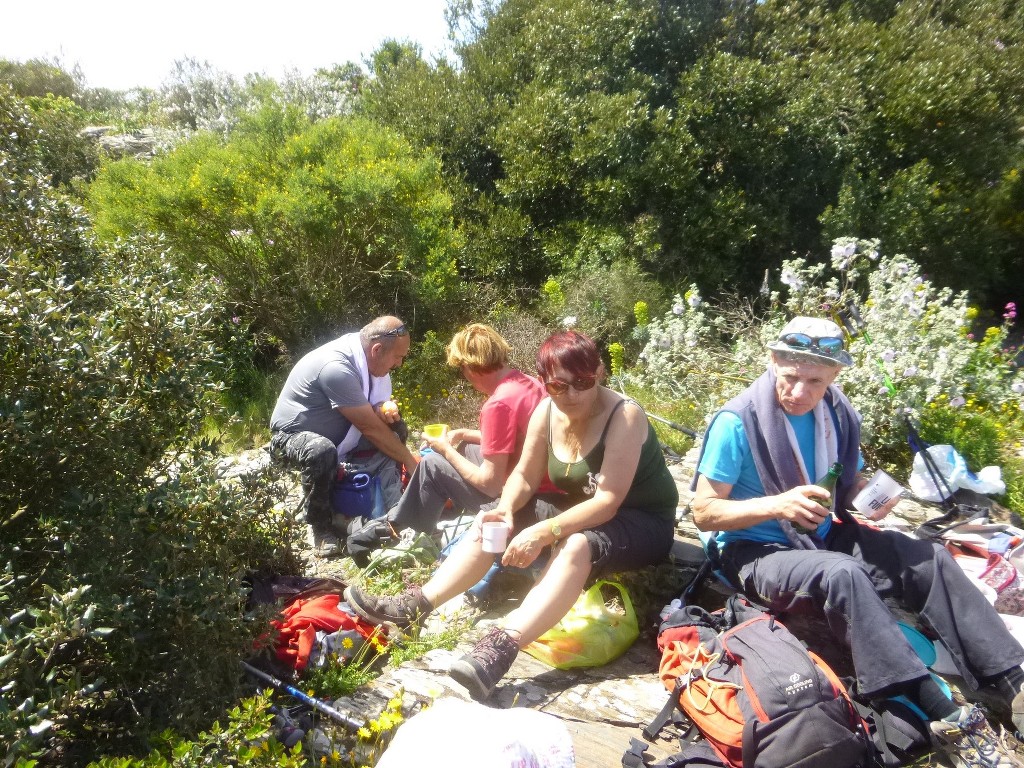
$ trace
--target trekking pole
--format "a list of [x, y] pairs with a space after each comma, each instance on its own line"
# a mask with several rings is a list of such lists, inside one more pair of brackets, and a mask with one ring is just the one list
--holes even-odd
[[[690, 437], [695, 439], [699, 437], [697, 432], [675, 422], [648, 412], [646, 414], [649, 418], [664, 424]], [[621, 394], [625, 397], [629, 397], [622, 385], [621, 381], [617, 381], [618, 389]]]
[[654, 420], [664, 424], [692, 438], [698, 438], [698, 433], [677, 423], [650, 413], [646, 413], [648, 417]]
[[333, 707], [321, 701], [310, 696], [276, 677], [265, 672], [243, 661], [242, 666], [245, 671], [270, 685], [277, 690], [288, 694], [311, 707], [335, 721], [352, 729], [357, 730], [365, 725], [365, 722], [347, 716]]
[[[854, 302], [850, 299], [843, 309], [833, 309], [833, 315], [845, 329], [851, 340], [860, 334], [868, 344], [874, 344], [867, 330], [865, 322], [861, 316]], [[896, 388], [889, 376], [883, 360], [876, 356], [875, 361], [882, 375], [884, 385], [890, 396], [895, 396]]]

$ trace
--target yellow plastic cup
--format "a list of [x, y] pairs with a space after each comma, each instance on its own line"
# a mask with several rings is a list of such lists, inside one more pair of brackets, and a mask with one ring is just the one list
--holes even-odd
[[434, 439], [441, 438], [448, 431], [448, 425], [440, 423], [438, 424], [431, 424], [423, 426], [423, 432], [424, 436]]

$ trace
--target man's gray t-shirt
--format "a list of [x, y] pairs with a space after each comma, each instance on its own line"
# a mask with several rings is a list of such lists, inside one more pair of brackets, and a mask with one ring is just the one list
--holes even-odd
[[369, 401], [363, 393], [361, 377], [357, 365], [348, 353], [340, 337], [308, 353], [293, 367], [279, 397], [271, 419], [271, 432], [283, 431], [289, 433], [308, 431], [317, 433], [339, 445], [352, 424], [336, 409], [366, 405]]

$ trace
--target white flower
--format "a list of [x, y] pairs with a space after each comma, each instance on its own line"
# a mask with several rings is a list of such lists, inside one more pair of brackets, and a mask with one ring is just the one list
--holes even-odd
[[915, 366], [909, 366], [904, 370], [903, 375], [904, 378], [909, 378], [918, 375], [918, 368]]
[[844, 246], [837, 244], [832, 246], [831, 252], [831, 256], [833, 260], [837, 260], [841, 259], [845, 255], [845, 251]]
[[856, 252], [856, 243], [849, 243], [844, 247], [842, 252], [844, 256], [848, 258], [853, 256]]
[[1024, 381], [1016, 381], [1011, 385], [1011, 389], [1014, 393], [1019, 394], [1024, 394]]
[[785, 285], [789, 286], [793, 291], [797, 291], [802, 287], [803, 283], [797, 275], [796, 273], [791, 270], [784, 270], [780, 277], [780, 281]]
[[880, 253], [876, 250], [873, 250], [868, 253], [869, 260], [876, 261], [879, 257]]
[[965, 398], [961, 396], [957, 396], [949, 400], [950, 407], [958, 408], [966, 404]]
[[577, 324], [578, 320], [577, 316], [566, 316], [560, 323], [567, 329], [573, 328]]
[[914, 317], [920, 317], [923, 313], [923, 309], [919, 306], [915, 304], [913, 304], [908, 307], [908, 312]]
[[903, 276], [907, 275], [909, 271], [909, 265], [902, 263], [895, 267], [895, 271], [898, 276]]
[[683, 314], [685, 310], [684, 306], [681, 302], [677, 302], [673, 304], [672, 309], [673, 314], [679, 316]]
[[687, 301], [691, 308], [696, 308], [700, 306], [702, 302], [702, 300], [698, 292], [694, 291], [688, 296]]
[[895, 351], [890, 348], [884, 351], [881, 355], [881, 359], [885, 362], [889, 363], [895, 359], [896, 355]]
[[912, 292], [906, 291], [901, 294], [899, 298], [900, 302], [906, 305], [910, 305], [913, 300], [914, 300], [914, 296]]

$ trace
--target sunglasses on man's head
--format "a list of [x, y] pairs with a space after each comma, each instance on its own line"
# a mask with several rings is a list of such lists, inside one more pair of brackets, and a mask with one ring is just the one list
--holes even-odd
[[596, 383], [596, 376], [581, 377], [571, 382], [565, 382], [558, 379], [545, 380], [544, 385], [547, 392], [551, 395], [556, 396], [561, 395], [567, 392], [570, 386], [577, 391], [586, 391], [593, 388]]
[[834, 358], [839, 356], [844, 349], [844, 340], [839, 337], [828, 336], [824, 337], [813, 337], [803, 333], [788, 333], [780, 337], [780, 341], [792, 348], [802, 350], [814, 350], [825, 356]]
[[389, 330], [373, 334], [370, 338], [373, 339], [377, 339], [387, 337], [400, 337], [405, 335], [408, 333], [406, 325], [402, 324]]

